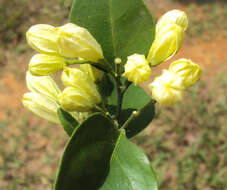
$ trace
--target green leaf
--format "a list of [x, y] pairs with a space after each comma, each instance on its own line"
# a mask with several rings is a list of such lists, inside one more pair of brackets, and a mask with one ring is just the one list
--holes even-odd
[[133, 83], [127, 90], [124, 95], [123, 100], [122, 108], [125, 109], [139, 109], [143, 108], [146, 104], [150, 102], [151, 100], [150, 96], [144, 91], [144, 89], [139, 86], [135, 86]]
[[142, 0], [74, 0], [70, 15], [70, 22], [74, 23], [80, 26], [87, 28], [90, 32], [96, 39], [101, 45], [104, 53], [105, 58], [111, 63], [114, 64], [114, 58], [118, 57], [125, 61], [127, 56], [136, 53], [143, 54], [147, 55], [154, 38], [154, 23], [153, 18]]
[[100, 93], [102, 97], [102, 98], [106, 99], [106, 97], [110, 96], [114, 88], [114, 85], [110, 78], [110, 76], [105, 73], [104, 74], [102, 80], [96, 83], [98, 87]]
[[63, 154], [57, 177], [55, 185], [55, 190], [69, 190], [73, 189], [84, 190], [94, 190], [99, 188], [103, 183], [108, 173], [110, 159], [120, 132], [115, 128], [113, 124], [109, 119], [104, 116], [100, 114], [94, 114], [85, 121], [77, 128], [74, 131], [67, 145]]
[[98, 190], [157, 190], [158, 188], [157, 180], [154, 172], [150, 165], [149, 161], [144, 153], [135, 145], [128, 140], [125, 135], [123, 131], [119, 137], [118, 142], [116, 146], [110, 162], [110, 171], [108, 176], [103, 186]]
[[67, 112], [60, 108], [57, 111], [59, 119], [64, 129], [69, 136], [71, 136], [71, 135], [73, 131], [79, 124], [79, 122], [74, 118], [73, 118], [71, 114]]
[[130, 138], [134, 136], [140, 132], [147, 127], [150, 122], [151, 122], [154, 117], [155, 113], [155, 106], [153, 102], [153, 101], [149, 103], [148, 103], [145, 107], [138, 111], [137, 111], [135, 115], [133, 114], [131, 119], [127, 122], [125, 128], [124, 128], [126, 131], [126, 135], [129, 139]]
[[[122, 128], [123, 126], [126, 131], [126, 135], [129, 139], [130, 138], [136, 135], [148, 126], [148, 125], [153, 119], [155, 115], [155, 106], [153, 101], [150, 101], [148, 104], [141, 109], [140, 110], [130, 109], [125, 109], [121, 111], [119, 122], [119, 123]], [[108, 106], [108, 108], [110, 112], [110, 114], [114, 115], [116, 113], [117, 107], [118, 106]]]
[[[124, 110], [132, 109], [134, 110], [138, 110], [142, 108], [151, 101], [151, 99], [149, 95], [145, 92], [143, 88], [137, 85], [131, 84], [127, 90], [126, 91], [123, 97], [122, 108]], [[111, 106], [116, 106], [117, 104], [117, 93], [116, 84], [113, 85], [115, 85], [114, 90], [113, 90], [111, 95], [108, 99], [108, 104]], [[122, 83], [124, 83], [125, 79], [123, 77], [122, 79]]]

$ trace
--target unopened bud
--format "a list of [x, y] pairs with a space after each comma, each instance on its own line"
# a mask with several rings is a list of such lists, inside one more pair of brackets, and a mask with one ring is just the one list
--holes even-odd
[[125, 69], [125, 71], [123, 75], [130, 81], [134, 83], [136, 85], [141, 83], [142, 82], [146, 81], [149, 77], [151, 73], [151, 69], [148, 62], [146, 60], [144, 55], [136, 54], [132, 54], [134, 55], [129, 56], [127, 62], [124, 67]]
[[[101, 102], [101, 98], [99, 92], [98, 92], [95, 84], [92, 80], [90, 76], [85, 72], [78, 68], [65, 68], [62, 74], [62, 80], [63, 84], [67, 87], [73, 87], [77, 89], [77, 91], [81, 91], [80, 95], [81, 94], [85, 95], [85, 93], [88, 100], [89, 98], [89, 105], [91, 105], [97, 104]], [[67, 90], [66, 90], [62, 93], [65, 94], [69, 91]], [[71, 92], [73, 91], [71, 90], [69, 90]], [[88, 109], [90, 109], [90, 106], [89, 107]], [[70, 96], [71, 98], [71, 95]]]
[[182, 28], [175, 24], [171, 24], [169, 25], [168, 25], [163, 29], [159, 35], [156, 35], [155, 39], [149, 51], [149, 53], [147, 59], [151, 64], [153, 66], [155, 66], [169, 59], [174, 55], [177, 53], [181, 46], [183, 40], [184, 34], [184, 32]]
[[63, 57], [50, 55], [42, 54], [35, 54], [31, 59], [29, 65], [29, 71], [34, 75], [42, 76], [44, 75], [48, 75], [59, 71], [62, 70], [65, 64], [65, 60]]
[[32, 48], [40, 53], [43, 53], [53, 55], [58, 55], [57, 39], [57, 35], [56, 28], [50, 25], [44, 24], [39, 24], [33, 26], [28, 30], [26, 34], [26, 38], [28, 43]]
[[196, 64], [191, 61], [192, 60], [184, 59], [180, 59], [176, 61], [172, 62], [169, 68], [169, 71], [174, 73], [178, 75], [183, 78], [185, 87], [187, 88], [193, 85], [199, 78], [202, 72], [201, 68]]
[[96, 62], [101, 59], [103, 59], [103, 53], [101, 47], [97, 41], [95, 39], [89, 32], [87, 29], [83, 28], [71, 23], [69, 23], [65, 25], [58, 28], [57, 27], [58, 35], [58, 41], [59, 53], [63, 56], [69, 58], [74, 58], [79, 57], [89, 61]]
[[57, 110], [59, 106], [54, 100], [48, 97], [37, 93], [31, 92], [29, 93], [25, 93], [23, 97], [22, 102], [25, 108], [26, 108], [35, 114], [51, 122], [58, 123], [58, 124], [60, 123], [58, 118], [57, 111]]
[[89, 64], [82, 64], [81, 63], [80, 68], [89, 75], [94, 82], [97, 82], [102, 80], [104, 73], [104, 72], [100, 70]]
[[156, 34], [158, 35], [165, 26], [169, 24], [177, 24], [178, 26], [182, 27], [183, 31], [185, 31], [187, 29], [188, 25], [188, 21], [186, 13], [184, 11], [176, 10], [172, 10], [170, 11], [169, 11], [162, 16], [161, 17], [158, 21], [156, 25]]
[[35, 76], [33, 75], [29, 72], [27, 72], [26, 75], [26, 82], [28, 89], [32, 91], [33, 92], [39, 93], [49, 97], [55, 100], [56, 101], [58, 101], [58, 94], [61, 92], [57, 85], [54, 81], [50, 76]]
[[64, 89], [64, 90], [59, 96], [59, 100], [61, 107], [67, 111], [68, 111], [86, 112], [92, 109], [95, 105], [101, 102], [101, 101], [100, 97], [93, 97], [85, 91], [85, 89], [77, 87], [68, 87]]
[[158, 77], [155, 78], [153, 82], [149, 84], [149, 89], [151, 90], [152, 94], [152, 98], [158, 102], [160, 104], [164, 106], [171, 106], [182, 100], [184, 92], [184, 86], [183, 79], [179, 76], [166, 70], [164, 70], [162, 74]]
[[122, 62], [121, 58], [115, 58], [114, 63], [117, 64], [121, 64]]

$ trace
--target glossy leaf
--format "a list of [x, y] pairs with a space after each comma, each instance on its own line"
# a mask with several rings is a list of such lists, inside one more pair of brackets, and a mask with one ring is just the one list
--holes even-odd
[[106, 99], [109, 95], [110, 96], [114, 88], [114, 85], [110, 78], [110, 76], [106, 74], [104, 74], [102, 80], [98, 82], [97, 83], [98, 89], [102, 97], [102, 98]]
[[[151, 99], [149, 95], [144, 91], [144, 89], [137, 85], [131, 84], [127, 90], [126, 91], [123, 97], [122, 108], [123, 110], [127, 110], [129, 109], [134, 110], [138, 110], [142, 108], [151, 101]], [[108, 104], [111, 106], [116, 106], [117, 104], [117, 94], [116, 83], [111, 95], [108, 99]], [[122, 83], [124, 82], [124, 79], [123, 78]]]
[[77, 128], [74, 131], [64, 151], [59, 169], [55, 186], [55, 190], [68, 190], [72, 189], [85, 190], [94, 190], [99, 188], [103, 183], [108, 172], [110, 159], [116, 143], [117, 139], [119, 135], [119, 131], [114, 127], [112, 122], [107, 118], [100, 114], [94, 114], [85, 121]]
[[153, 170], [150, 166], [150, 162], [142, 151], [135, 145], [128, 140], [125, 135], [123, 130], [120, 136], [111, 159], [110, 166], [110, 171], [108, 176], [103, 186], [98, 190], [157, 190], [158, 188], [157, 180], [155, 174]]
[[96, 39], [101, 45], [104, 53], [105, 58], [111, 63], [114, 64], [114, 58], [118, 57], [125, 61], [126, 57], [134, 53], [138, 53], [147, 55], [154, 38], [154, 23], [153, 18], [144, 4], [143, 0], [74, 0], [70, 15], [70, 22], [74, 23], [80, 26], [87, 28]]
[[136, 135], [148, 126], [149, 123], [151, 122], [155, 115], [155, 106], [153, 102], [149, 102], [145, 107], [138, 111], [137, 111], [135, 115], [133, 115], [132, 119], [129, 120], [129, 123], [128, 121], [125, 127], [126, 133], [126, 135], [129, 139], [130, 138]]
[[57, 111], [59, 119], [64, 129], [69, 136], [71, 136], [71, 135], [74, 130], [79, 124], [79, 122], [74, 118], [73, 118], [71, 114], [67, 112], [60, 108]]
[[151, 100], [150, 96], [144, 91], [144, 89], [137, 85], [136, 87], [133, 83], [127, 90], [124, 95], [123, 100], [122, 108], [125, 109], [139, 109], [143, 108], [146, 104], [150, 102]]

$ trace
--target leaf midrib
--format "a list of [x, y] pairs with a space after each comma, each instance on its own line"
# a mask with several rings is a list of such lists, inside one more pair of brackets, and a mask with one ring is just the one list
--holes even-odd
[[114, 27], [113, 23], [112, 14], [112, 8], [111, 3], [112, 5], [112, 0], [108, 0], [108, 4], [109, 16], [110, 25], [112, 41], [113, 51], [114, 51], [113, 54], [115, 59], [116, 53], [115, 39], [114, 32], [114, 28], [112, 27]]

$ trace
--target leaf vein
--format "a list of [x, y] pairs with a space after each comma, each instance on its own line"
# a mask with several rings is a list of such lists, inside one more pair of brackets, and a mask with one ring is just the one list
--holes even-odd
[[112, 40], [113, 49], [114, 53], [114, 58], [116, 55], [116, 46], [115, 42], [114, 29], [113, 21], [112, 16], [112, 9], [111, 2], [113, 1], [109, 0], [108, 2], [109, 6], [108, 5], [109, 9], [109, 15], [110, 25]]

